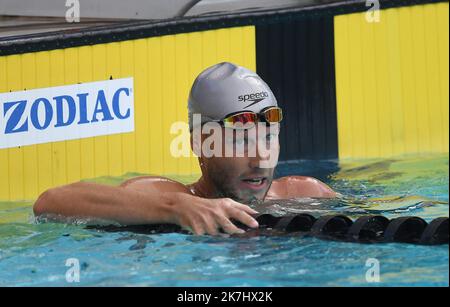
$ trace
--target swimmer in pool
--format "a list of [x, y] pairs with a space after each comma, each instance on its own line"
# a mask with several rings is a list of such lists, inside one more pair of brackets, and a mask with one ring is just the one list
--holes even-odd
[[190, 91], [188, 105], [191, 136], [191, 147], [198, 156], [202, 176], [197, 182], [187, 185], [162, 177], [148, 176], [132, 178], [115, 187], [93, 183], [79, 182], [49, 189], [40, 195], [33, 207], [36, 216], [58, 216], [80, 218], [90, 218], [114, 221], [124, 225], [167, 223], [176, 224], [198, 235], [216, 235], [222, 232], [231, 234], [244, 232], [230, 221], [236, 220], [252, 228], [258, 227], [258, 222], [251, 216], [258, 212], [248, 206], [253, 200], [285, 199], [301, 197], [334, 198], [338, 194], [324, 183], [314, 178], [302, 176], [288, 176], [273, 180], [274, 169], [278, 160], [279, 148], [278, 136], [282, 113], [272, 92], [266, 83], [255, 73], [243, 67], [226, 62], [207, 68], [195, 80]]

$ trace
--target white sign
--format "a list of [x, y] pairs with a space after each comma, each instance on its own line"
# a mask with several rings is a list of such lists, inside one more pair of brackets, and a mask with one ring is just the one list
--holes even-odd
[[0, 93], [0, 148], [8, 148], [20, 146], [52, 142], [129, 132], [134, 131], [134, 111], [133, 78], [120, 79], [30, 90], [6, 93]]

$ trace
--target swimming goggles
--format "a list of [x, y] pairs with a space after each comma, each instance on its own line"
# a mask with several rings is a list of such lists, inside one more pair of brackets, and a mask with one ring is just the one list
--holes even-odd
[[251, 111], [243, 111], [232, 113], [228, 115], [223, 119], [219, 121], [224, 127], [229, 128], [242, 128], [246, 129], [254, 126], [258, 121], [262, 121], [271, 124], [280, 123], [283, 118], [282, 108], [272, 106], [263, 109], [260, 113], [256, 113]]

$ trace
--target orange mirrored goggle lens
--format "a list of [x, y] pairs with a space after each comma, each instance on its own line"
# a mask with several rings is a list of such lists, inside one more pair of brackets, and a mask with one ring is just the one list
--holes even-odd
[[232, 127], [239, 123], [240, 125], [245, 126], [256, 123], [258, 119], [258, 115], [256, 113], [250, 112], [245, 112], [243, 113], [239, 113], [228, 117], [223, 120], [224, 125], [227, 127]]
[[283, 117], [282, 110], [279, 108], [275, 107], [273, 108], [268, 109], [264, 111], [263, 110], [263, 115], [267, 123], [280, 123]]

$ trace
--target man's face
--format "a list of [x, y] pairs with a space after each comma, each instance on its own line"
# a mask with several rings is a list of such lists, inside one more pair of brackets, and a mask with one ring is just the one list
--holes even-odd
[[[200, 157], [200, 164], [204, 178], [211, 183], [217, 193], [217, 197], [228, 197], [241, 202], [249, 202], [253, 200], [260, 200], [264, 198], [273, 180], [274, 169], [278, 160], [279, 150], [279, 124], [268, 126], [264, 124], [260, 124], [250, 129], [240, 130], [236, 130], [228, 128], [222, 128], [217, 132], [202, 135], [202, 154], [209, 150], [216, 152], [215, 156], [209, 158], [204, 156]], [[212, 143], [211, 139], [219, 141], [218, 143]]]

